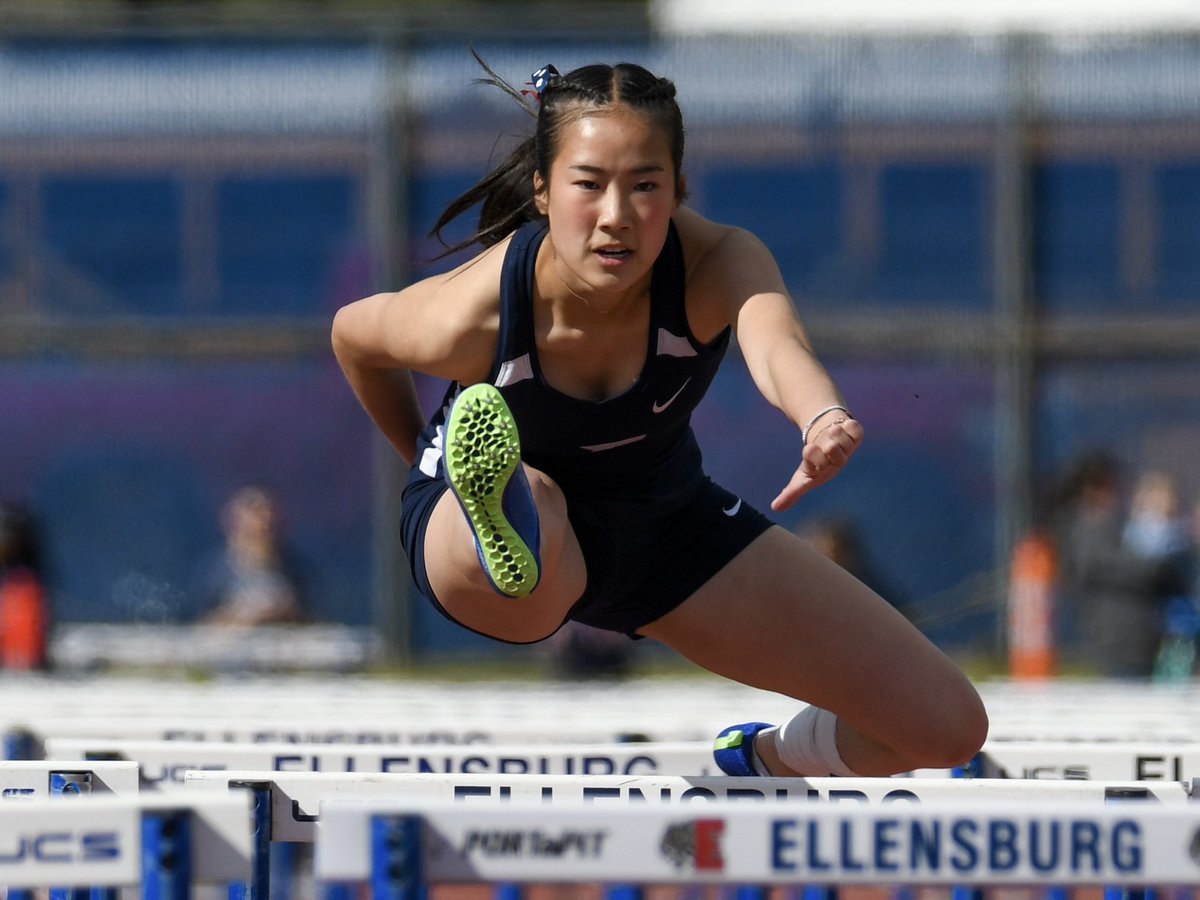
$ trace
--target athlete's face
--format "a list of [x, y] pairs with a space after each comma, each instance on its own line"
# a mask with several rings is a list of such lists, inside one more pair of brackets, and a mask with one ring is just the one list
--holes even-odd
[[549, 217], [550, 233], [560, 273], [573, 290], [620, 294], [643, 285], [665, 243], [670, 217], [677, 206], [676, 177], [667, 136], [646, 118], [624, 107], [588, 113], [564, 125], [560, 134], [559, 151], [551, 166], [548, 186], [535, 177], [536, 201], [541, 212]]

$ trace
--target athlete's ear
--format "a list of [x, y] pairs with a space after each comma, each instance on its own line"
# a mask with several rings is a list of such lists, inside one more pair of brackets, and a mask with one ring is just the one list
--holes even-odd
[[548, 192], [547, 187], [540, 174], [536, 171], [533, 176], [534, 202], [539, 214], [544, 216], [548, 214]]
[[688, 195], [687, 184], [687, 179], [686, 175], [680, 175], [677, 181], [675, 200], [675, 210], [681, 206]]

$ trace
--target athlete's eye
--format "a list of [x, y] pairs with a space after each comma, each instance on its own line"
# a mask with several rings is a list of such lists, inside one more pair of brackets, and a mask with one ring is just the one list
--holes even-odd
[[597, 190], [600, 188], [599, 184], [593, 181], [582, 179], [575, 182], [575, 185], [584, 190], [590, 191]]
[[638, 183], [635, 187], [635, 191], [640, 192], [650, 192], [658, 189], [658, 183], [649, 181], [644, 181]]

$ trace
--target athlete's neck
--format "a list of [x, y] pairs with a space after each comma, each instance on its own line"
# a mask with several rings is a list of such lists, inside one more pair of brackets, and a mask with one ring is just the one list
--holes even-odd
[[618, 320], [632, 313], [640, 313], [642, 305], [649, 299], [652, 272], [648, 272], [631, 287], [611, 291], [599, 290], [587, 284], [567, 267], [556, 251], [548, 234], [539, 253], [535, 268], [537, 293], [555, 309], [556, 316], [566, 322], [582, 324], [594, 319], [602, 321]]

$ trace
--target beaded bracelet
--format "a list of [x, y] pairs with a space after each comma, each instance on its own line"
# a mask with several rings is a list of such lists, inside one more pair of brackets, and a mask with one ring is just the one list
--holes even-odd
[[852, 418], [852, 415], [846, 407], [839, 405], [832, 405], [820, 411], [810, 419], [808, 423], [801, 431], [802, 445], [806, 445], [810, 431], [817, 421], [825, 415], [834, 411], [840, 411], [846, 414], [846, 416]]

